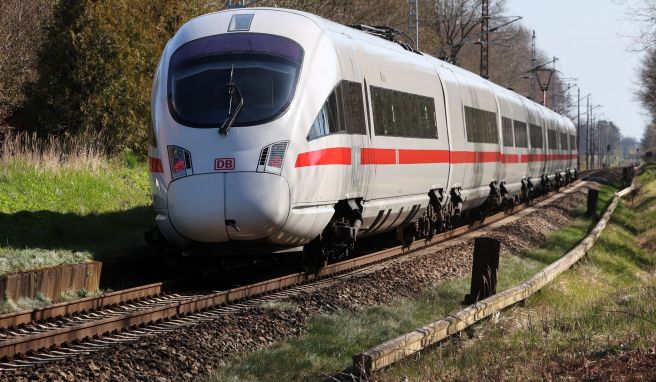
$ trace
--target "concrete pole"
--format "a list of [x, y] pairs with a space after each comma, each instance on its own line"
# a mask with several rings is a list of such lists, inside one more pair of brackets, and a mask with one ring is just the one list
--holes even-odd
[[587, 97], [586, 108], [586, 169], [589, 170], [591, 166], [590, 159], [590, 150], [591, 146], [590, 141], [591, 134], [590, 133], [590, 97]]
[[577, 159], [577, 169], [580, 170], [580, 149], [579, 151], [580, 145], [579, 143], [580, 139], [580, 100], [581, 102], [580, 95], [580, 87], [577, 86], [577, 132], [576, 137]]
[[536, 37], [535, 30], [533, 30], [532, 37], [531, 55], [530, 66], [531, 70], [530, 73], [530, 98], [534, 101], [536, 101], [536, 74], [535, 70], [536, 62]]

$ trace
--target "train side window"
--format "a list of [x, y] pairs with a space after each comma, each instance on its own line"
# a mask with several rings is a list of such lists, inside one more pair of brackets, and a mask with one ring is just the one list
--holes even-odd
[[437, 129], [435, 113], [434, 98], [371, 86], [371, 92], [373, 100], [374, 129], [377, 136], [390, 136], [414, 138], [437, 138]]
[[540, 148], [540, 149], [544, 148], [543, 142], [542, 127], [538, 125], [530, 124], [530, 136], [529, 134], [530, 140], [531, 148], [535, 149], [536, 148]]
[[574, 135], [570, 135], [570, 151], [571, 149], [573, 151], [577, 149], [576, 136]]
[[560, 142], [561, 146], [560, 149], [563, 150], [568, 150], [568, 134], [561, 132], [560, 135]]
[[308, 134], [307, 139], [312, 140], [330, 134], [340, 133], [361, 134], [365, 136], [366, 132], [362, 90], [362, 86], [360, 83], [348, 81], [341, 81], [334, 89], [324, 104], [314, 122]]
[[465, 119], [467, 134], [467, 141], [473, 143], [486, 143], [499, 144], [496, 118], [496, 113], [471, 107], [465, 105]]
[[513, 123], [514, 127], [515, 147], [528, 148], [527, 126], [526, 123], [514, 120]]
[[502, 117], [502, 127], [503, 139], [503, 143], [505, 147], [514, 147], [513, 138], [513, 130], [512, 121], [510, 118]]
[[557, 133], [555, 130], [549, 129], [547, 130], [548, 136], [548, 148], [551, 149], [558, 149], [559, 145], [558, 147]]

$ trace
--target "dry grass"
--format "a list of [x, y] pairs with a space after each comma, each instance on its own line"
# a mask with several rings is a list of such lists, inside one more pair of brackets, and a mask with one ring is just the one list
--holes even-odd
[[95, 173], [106, 166], [107, 160], [105, 135], [90, 132], [71, 137], [66, 136], [60, 137], [50, 136], [43, 138], [34, 133], [22, 132], [17, 132], [7, 129], [3, 135], [0, 131], [0, 165], [7, 165], [14, 160], [31, 165], [36, 169], [47, 171], [55, 171], [63, 168], [75, 170], [88, 170]]

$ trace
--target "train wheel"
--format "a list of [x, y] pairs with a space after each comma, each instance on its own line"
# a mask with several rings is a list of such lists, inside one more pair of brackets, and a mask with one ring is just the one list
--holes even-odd
[[404, 247], [410, 246], [416, 239], [418, 232], [416, 227], [413, 223], [404, 227], [397, 229], [397, 238]]
[[327, 265], [328, 261], [328, 256], [326, 252], [322, 247], [320, 238], [317, 238], [310, 243], [304, 247], [302, 254], [302, 265], [304, 272], [314, 274], [319, 272], [323, 268]]

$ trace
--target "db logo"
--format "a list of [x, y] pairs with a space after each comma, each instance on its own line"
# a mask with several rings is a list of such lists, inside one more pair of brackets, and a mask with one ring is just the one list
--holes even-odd
[[218, 158], [214, 160], [214, 170], [217, 171], [231, 171], [235, 169], [235, 159], [233, 158]]

